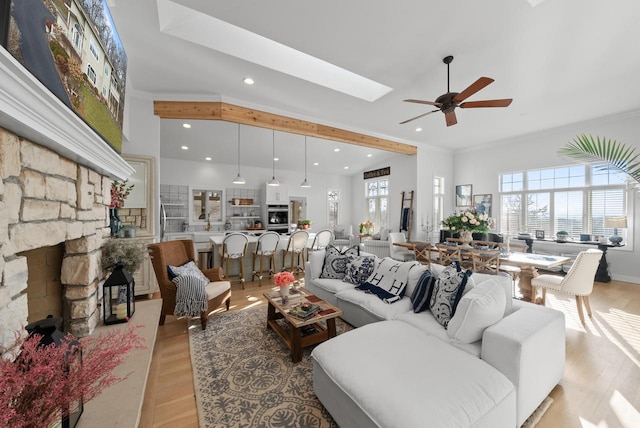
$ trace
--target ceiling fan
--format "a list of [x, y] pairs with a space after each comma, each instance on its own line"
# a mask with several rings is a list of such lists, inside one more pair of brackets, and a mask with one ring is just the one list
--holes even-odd
[[404, 124], [436, 112], [441, 111], [445, 114], [446, 125], [451, 126], [457, 123], [455, 112], [455, 107], [466, 108], [505, 107], [511, 105], [512, 99], [503, 99], [462, 102], [466, 99], [490, 84], [495, 80], [487, 77], [481, 77], [468, 87], [461, 92], [450, 92], [449, 85], [449, 65], [453, 60], [453, 56], [448, 56], [442, 59], [447, 66], [447, 93], [440, 96], [434, 102], [414, 99], [407, 99], [403, 101], [407, 102], [430, 105], [438, 107], [438, 109], [425, 113], [399, 123]]

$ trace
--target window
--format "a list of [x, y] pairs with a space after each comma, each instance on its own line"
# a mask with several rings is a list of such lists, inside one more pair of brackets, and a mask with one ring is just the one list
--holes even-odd
[[73, 43], [74, 47], [78, 50], [80, 50], [81, 46], [82, 38], [82, 29], [78, 23], [76, 22], [73, 27], [72, 36]]
[[329, 227], [334, 228], [339, 222], [339, 205], [340, 195], [339, 190], [329, 189], [327, 193], [328, 209], [328, 219]]
[[434, 230], [438, 230], [444, 219], [444, 194], [445, 190], [444, 181], [444, 177], [433, 177], [433, 217], [432, 219]]
[[107, 87], [103, 85], [102, 89], [102, 93], [103, 97], [107, 98]]
[[94, 37], [91, 37], [90, 40], [89, 49], [97, 62], [99, 60], [98, 47], [97, 43]]
[[368, 218], [374, 225], [374, 230], [379, 231], [384, 228], [389, 230], [388, 219], [388, 191], [389, 183], [388, 179], [382, 179], [378, 180], [373, 180], [365, 182], [365, 196]]
[[89, 64], [87, 68], [87, 74], [88, 78], [92, 81], [95, 86], [96, 82], [96, 74], [92, 66]]
[[104, 68], [104, 72], [105, 76], [109, 77], [110, 73], [110, 66], [107, 64], [105, 64]]
[[604, 217], [627, 215], [626, 198], [627, 193], [626, 186], [627, 179], [624, 173], [608, 170], [602, 164], [587, 166], [569, 166], [522, 172], [500, 174], [501, 232], [509, 234], [520, 232], [529, 232], [533, 234], [536, 230], [545, 230], [545, 236], [553, 236], [560, 230], [568, 231], [569, 236], [577, 239], [581, 233], [605, 236], [611, 235], [614, 230], [604, 228]]

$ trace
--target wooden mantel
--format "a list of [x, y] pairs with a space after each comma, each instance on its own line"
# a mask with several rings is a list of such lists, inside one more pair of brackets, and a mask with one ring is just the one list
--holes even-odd
[[375, 137], [289, 117], [247, 108], [222, 102], [161, 101], [154, 101], [154, 114], [164, 119], [183, 119], [220, 120], [270, 129], [336, 141], [403, 154], [412, 155], [417, 154], [417, 148], [411, 145]]

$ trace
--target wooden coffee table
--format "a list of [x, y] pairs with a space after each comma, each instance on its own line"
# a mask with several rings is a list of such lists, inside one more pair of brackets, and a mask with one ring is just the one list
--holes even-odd
[[[268, 302], [267, 327], [277, 333], [291, 351], [292, 361], [296, 363], [301, 361], [303, 348], [322, 342], [336, 336], [336, 318], [343, 314], [342, 310], [326, 302], [303, 289], [300, 289], [300, 294], [291, 294], [287, 302], [283, 304], [282, 299], [277, 291], [263, 293]], [[308, 302], [320, 306], [320, 312], [308, 320], [302, 320], [288, 313], [291, 307], [303, 302]], [[308, 326], [313, 326], [316, 331], [306, 334], [302, 331]], [[283, 318], [287, 321], [286, 327], [277, 321]], [[319, 322], [325, 320], [326, 327]]]

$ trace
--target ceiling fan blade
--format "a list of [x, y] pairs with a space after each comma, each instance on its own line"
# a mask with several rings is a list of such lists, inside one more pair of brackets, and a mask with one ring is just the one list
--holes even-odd
[[451, 111], [445, 114], [445, 115], [447, 127], [450, 126], [457, 124], [457, 119], [454, 111]]
[[453, 102], [460, 102], [492, 83], [495, 80], [487, 77], [481, 77], [453, 98]]
[[413, 99], [407, 99], [402, 101], [406, 102], [417, 103], [421, 104], [425, 104], [434, 106], [441, 107], [442, 104], [441, 103], [428, 101]]
[[496, 107], [506, 107], [510, 105], [513, 99], [498, 99], [494, 100], [489, 100], [466, 102], [459, 105], [460, 108], [473, 108]]
[[402, 122], [399, 123], [401, 124], [405, 124], [412, 121], [433, 113], [441, 110], [434, 110], [429, 112], [428, 112], [415, 117], [409, 119]]

